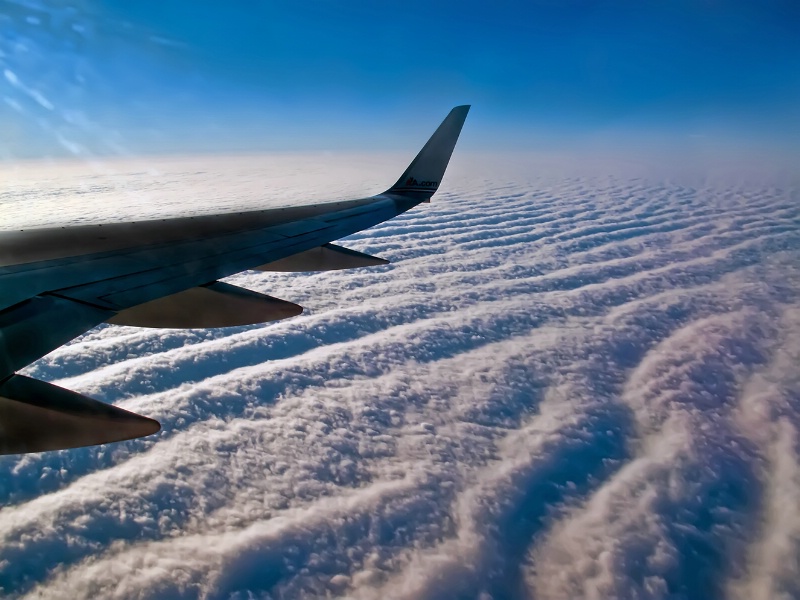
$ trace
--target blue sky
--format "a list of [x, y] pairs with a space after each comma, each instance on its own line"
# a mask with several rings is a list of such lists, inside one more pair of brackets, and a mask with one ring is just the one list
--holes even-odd
[[[453, 104], [471, 103], [474, 107], [464, 144], [475, 149], [561, 149], [594, 140], [624, 143], [680, 144], [690, 140], [715, 140], [796, 149], [800, 125], [800, 4], [788, 1], [633, 1], [419, 2], [209, 2], [108, 0], [100, 5], [5, 2], [3, 64], [26, 88], [6, 85], [0, 117], [13, 132], [4, 151], [7, 156], [54, 152], [73, 141], [87, 152], [165, 152], [224, 149], [395, 149], [417, 144]], [[20, 119], [31, 89], [40, 91], [55, 108], [34, 106]]]

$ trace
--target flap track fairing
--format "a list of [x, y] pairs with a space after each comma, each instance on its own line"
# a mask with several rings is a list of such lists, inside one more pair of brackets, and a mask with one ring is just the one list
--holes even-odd
[[248, 325], [275, 321], [299, 315], [303, 309], [300, 305], [218, 281], [210, 284], [189, 289], [123, 310], [107, 321], [112, 324], [155, 328], [177, 328], [181, 329], [226, 327]]
[[387, 260], [332, 244], [326, 244], [258, 267], [254, 270], [270, 272], [299, 272], [326, 271], [375, 266], [389, 264]]
[[73, 448], [126, 440], [154, 434], [160, 430], [160, 424], [154, 420], [90, 398], [52, 384], [19, 375], [13, 375], [0, 384], [0, 454], [16, 454]]

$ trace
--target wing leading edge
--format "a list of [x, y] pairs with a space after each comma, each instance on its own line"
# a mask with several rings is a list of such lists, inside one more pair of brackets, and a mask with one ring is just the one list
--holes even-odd
[[161, 428], [155, 421], [44, 382], [17, 375], [17, 371], [102, 322], [155, 327], [215, 327], [272, 321], [301, 313], [301, 306], [216, 281], [246, 269], [286, 271], [328, 270], [385, 264], [384, 260], [333, 245], [334, 241], [387, 220], [429, 200], [439, 187], [470, 106], [458, 106], [451, 111], [393, 187], [375, 196], [349, 201], [323, 203], [289, 208], [130, 223], [0, 232], [0, 454], [35, 452], [99, 444], [149, 435]]

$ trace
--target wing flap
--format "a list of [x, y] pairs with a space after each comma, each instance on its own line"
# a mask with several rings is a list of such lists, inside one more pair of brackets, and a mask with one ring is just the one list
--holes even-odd
[[389, 264], [387, 260], [333, 244], [326, 244], [258, 267], [254, 270], [270, 272], [295, 272], [326, 271], [375, 266]]
[[214, 282], [207, 285], [196, 287], [150, 301], [121, 311], [107, 321], [112, 324], [156, 328], [208, 328], [238, 326], [275, 321], [302, 314], [302, 307], [290, 302], [221, 282]]
[[73, 448], [126, 440], [150, 435], [160, 430], [160, 425], [157, 421], [87, 397], [49, 383], [15, 374], [0, 385], [0, 454], [16, 454]]

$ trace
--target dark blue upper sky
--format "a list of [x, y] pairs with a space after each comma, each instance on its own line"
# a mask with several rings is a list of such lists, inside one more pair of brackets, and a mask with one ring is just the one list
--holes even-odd
[[471, 103], [474, 107], [465, 143], [474, 148], [561, 148], [591, 140], [681, 145], [686, 140], [711, 139], [796, 148], [800, 122], [800, 6], [796, 1], [632, 1], [541, 0], [484, 2], [397, 1], [367, 2], [308, 1], [303, 3], [243, 1], [108, 0], [100, 6], [86, 2], [41, 5], [7, 1], [2, 21], [5, 100], [0, 119], [13, 123], [9, 155], [45, 152], [54, 139], [62, 148], [74, 142], [87, 151], [180, 151], [226, 149], [395, 148], [418, 142], [453, 104]]

